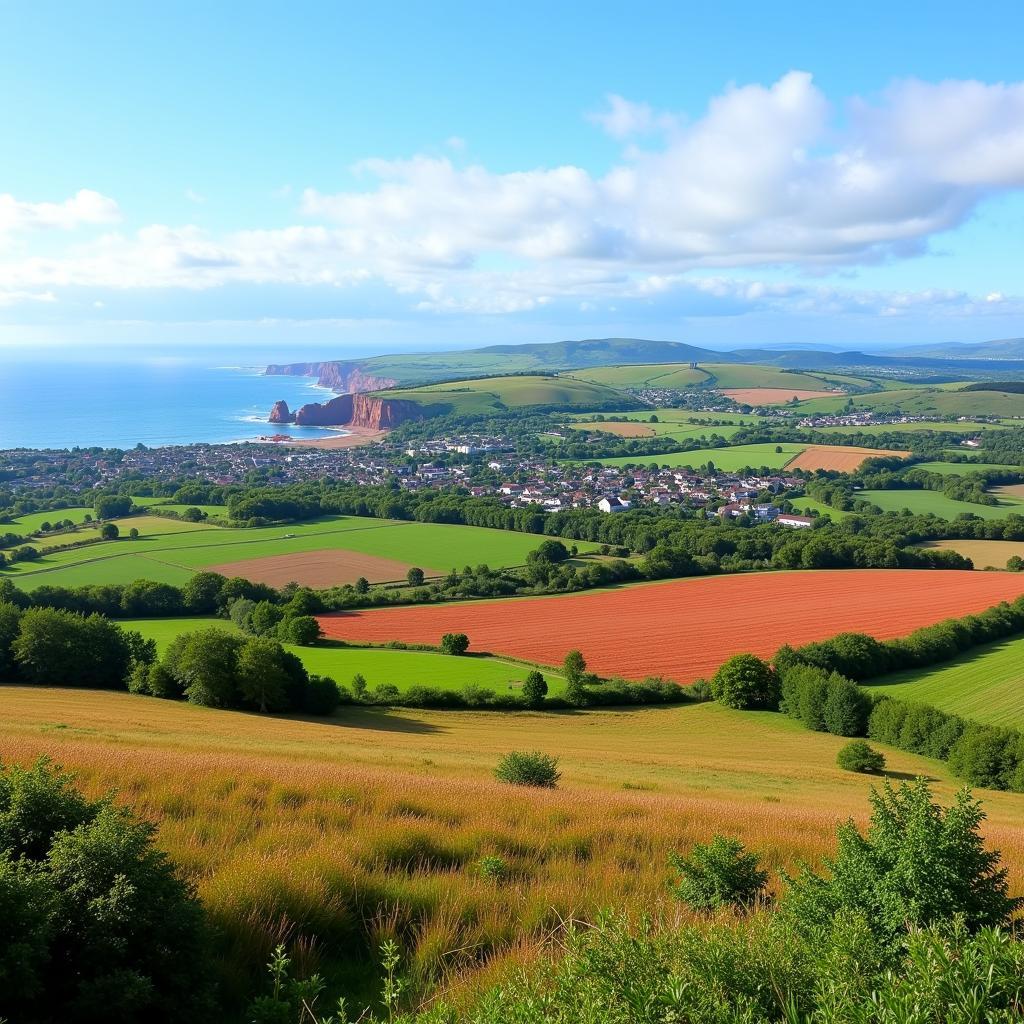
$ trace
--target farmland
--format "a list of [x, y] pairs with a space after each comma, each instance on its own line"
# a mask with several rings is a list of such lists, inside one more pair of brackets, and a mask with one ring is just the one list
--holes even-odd
[[579, 647], [596, 673], [636, 679], [655, 674], [684, 683], [712, 673], [729, 656], [742, 650], [769, 656], [783, 643], [800, 644], [848, 630], [865, 631], [881, 638], [894, 637], [950, 616], [976, 612], [1024, 593], [1024, 575], [976, 573], [966, 571], [848, 570], [717, 576], [552, 597], [370, 610], [320, 617], [326, 636], [361, 642], [401, 641], [436, 644], [443, 632], [456, 631], [469, 635], [473, 649], [503, 654], [557, 666], [570, 649]]
[[[116, 786], [122, 799], [159, 824], [158, 843], [192, 881], [219, 931], [228, 993], [247, 992], [278, 941], [289, 941], [297, 951], [314, 949], [317, 967], [333, 979], [389, 936], [401, 939], [411, 981], [428, 988], [460, 971], [472, 982], [476, 956], [499, 952], [498, 968], [530, 961], [546, 931], [564, 919], [590, 920], [604, 906], [676, 913], [666, 894], [667, 855], [720, 832], [740, 838], [773, 869], [817, 861], [834, 850], [834, 827], [849, 817], [864, 823], [871, 779], [836, 769], [837, 737], [806, 730], [779, 714], [734, 712], [712, 704], [606, 713], [456, 713], [350, 708], [330, 720], [310, 721], [214, 710], [125, 694], [11, 686], [3, 688], [4, 713], [0, 734], [5, 761], [27, 763], [44, 753], [72, 770], [90, 795]], [[985, 838], [1004, 852], [1015, 892], [1024, 887], [1024, 796], [987, 792]], [[559, 790], [538, 792], [502, 786], [489, 773], [500, 755], [518, 746], [559, 753], [563, 775]], [[941, 763], [886, 748], [890, 771], [933, 778], [938, 796], [948, 803], [958, 787]], [[481, 856], [502, 856], [513, 872], [507, 884], [494, 885], [476, 867]]]
[[905, 672], [882, 678], [869, 688], [876, 692], [897, 698], [925, 703], [967, 718], [996, 725], [1024, 728], [1024, 639], [1018, 638], [998, 642], [973, 650], [953, 661], [933, 667]]
[[983, 505], [949, 498], [937, 491], [904, 489], [859, 491], [856, 496], [888, 512], [898, 512], [908, 509], [915, 514], [932, 514], [947, 519], [953, 519], [962, 514], [970, 514], [985, 519], [1000, 519], [1012, 514], [1024, 514], [1024, 501], [1003, 499], [995, 506]]
[[[407, 651], [377, 648], [349, 648], [327, 644], [313, 647], [287, 645], [287, 649], [298, 656], [310, 673], [329, 676], [346, 687], [357, 673], [363, 675], [371, 689], [381, 684], [395, 685], [402, 692], [415, 685], [449, 689], [461, 689], [470, 684], [492, 688], [498, 692], [517, 692], [532, 666], [491, 657], [449, 656], [427, 651]], [[171, 618], [126, 621], [125, 626], [155, 640], [161, 652], [178, 635], [199, 629], [213, 627], [236, 633], [240, 631], [227, 619]], [[545, 678], [552, 696], [565, 687], [561, 675], [545, 670]]]
[[[1018, 467], [982, 462], [957, 462], [929, 461], [915, 464], [914, 468], [944, 475], [967, 475], [973, 473], [997, 472], [1014, 472]], [[993, 487], [993, 491], [999, 490]], [[1011, 497], [1013, 492], [1009, 491]]]
[[847, 473], [857, 470], [863, 462], [869, 458], [886, 457], [906, 457], [910, 452], [897, 450], [863, 448], [848, 446], [811, 445], [785, 465], [788, 470], [803, 470], [809, 472], [817, 470], [829, 470]]
[[1004, 569], [1009, 558], [1013, 556], [1024, 557], [1024, 541], [976, 540], [951, 539], [929, 542], [920, 546], [925, 547], [956, 551], [965, 557], [970, 558], [976, 569], [992, 568]]
[[[778, 444], [769, 443], [703, 448], [691, 451], [657, 455], [615, 457], [598, 460], [602, 465], [610, 466], [636, 464], [648, 465], [653, 464], [668, 467], [699, 467], [711, 461], [716, 468], [729, 472], [741, 470], [746, 467], [759, 468], [763, 466], [774, 469], [781, 469], [791, 459], [805, 450], [809, 446], [799, 443], [783, 442]], [[706, 428], [712, 432], [717, 428]]]
[[657, 388], [680, 389], [708, 383], [712, 380], [711, 372], [697, 368], [692, 368], [689, 363], [628, 365], [600, 367], [570, 371], [561, 376], [606, 385], [617, 388]]
[[[522, 564], [539, 542], [534, 535], [471, 527], [340, 516], [333, 516], [283, 527], [230, 528], [185, 524], [170, 520], [153, 519], [167, 528], [163, 532], [134, 540], [124, 539], [47, 555], [34, 562], [17, 564], [7, 570], [17, 583], [29, 590], [41, 584], [71, 586], [86, 583], [129, 582], [140, 577], [179, 585], [195, 572], [212, 566], [274, 557], [273, 570], [278, 572], [282, 556], [307, 555], [315, 552], [344, 551], [441, 571], [484, 563], [497, 567]], [[384, 576], [393, 579], [390, 569]]]
[[811, 390], [779, 387], [775, 388], [764, 387], [762, 388], [731, 388], [723, 389], [722, 393], [741, 405], [759, 406], [782, 405], [795, 400], [799, 402], [828, 397], [836, 393], [831, 391]]
[[801, 406], [801, 412], [839, 412], [851, 398], [855, 409], [867, 409], [886, 414], [925, 415], [960, 417], [1011, 417], [1020, 413], [1021, 396], [1013, 393], [994, 391], [961, 391], [962, 383], [947, 386], [929, 387], [910, 387], [882, 392], [813, 400]]

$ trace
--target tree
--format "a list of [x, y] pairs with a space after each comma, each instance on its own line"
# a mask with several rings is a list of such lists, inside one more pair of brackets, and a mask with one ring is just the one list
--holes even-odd
[[837, 765], [844, 770], [861, 773], [877, 773], [883, 770], [886, 762], [883, 754], [873, 748], [864, 740], [853, 740], [842, 747], [837, 756]]
[[105, 522], [100, 529], [100, 536], [102, 540], [113, 540], [118, 539], [120, 531], [117, 525], [112, 522]]
[[369, 581], [364, 577], [359, 577], [356, 581], [354, 587], [357, 594], [364, 595], [368, 593], [370, 588]]
[[531, 562], [537, 561], [555, 564], [566, 561], [569, 557], [569, 552], [565, 544], [554, 538], [543, 541], [534, 551], [528, 553], [527, 560]]
[[499, 762], [494, 772], [496, 779], [507, 783], [542, 788], [555, 788], [560, 777], [557, 757], [535, 751], [529, 752], [513, 751], [503, 757]]
[[743, 710], [762, 709], [770, 710], [779, 708], [780, 690], [778, 677], [769, 664], [752, 654], [738, 654], [727, 660], [717, 671], [711, 681], [711, 691], [715, 700], [729, 707]]
[[11, 680], [15, 676], [18, 667], [12, 650], [13, 644], [18, 634], [22, 614], [22, 609], [14, 603], [6, 602], [0, 602], [0, 680]]
[[1005, 924], [1018, 909], [1021, 901], [1008, 896], [1007, 869], [1000, 867], [1000, 853], [985, 849], [979, 827], [986, 816], [967, 790], [960, 791], [953, 805], [945, 808], [933, 803], [930, 787], [922, 778], [894, 789], [888, 782], [871, 793], [872, 815], [867, 832], [862, 835], [851, 820], [837, 829], [837, 857], [824, 863], [829, 874], [819, 875], [806, 868], [791, 883], [785, 901], [786, 913], [802, 927], [826, 929], [838, 915], [856, 914], [884, 941], [892, 941], [912, 927], [922, 927], [961, 915], [968, 930]]
[[533, 709], [540, 708], [548, 692], [548, 685], [542, 674], [535, 670], [529, 673], [524, 682], [522, 690], [523, 699], [526, 706]]
[[573, 649], [568, 652], [563, 661], [563, 675], [568, 684], [582, 682], [585, 676], [587, 664], [584, 657], [578, 649]]
[[871, 708], [870, 697], [853, 682], [835, 674], [828, 681], [825, 701], [822, 712], [823, 721], [828, 732], [837, 736], [864, 736], [867, 730], [867, 723]]
[[23, 676], [31, 683], [99, 688], [125, 688], [131, 666], [131, 651], [122, 630], [116, 624], [97, 614], [87, 616], [49, 608], [33, 608], [24, 612], [19, 621], [18, 634], [10, 648]]
[[165, 655], [165, 662], [190, 702], [206, 706], [227, 708], [235, 706], [238, 700], [237, 677], [239, 651], [245, 642], [243, 638], [227, 633], [222, 628], [211, 627], [177, 637], [177, 646], [172, 644]]
[[132, 527], [129, 531], [129, 539], [133, 540], [137, 540], [140, 535], [138, 528]]
[[322, 636], [322, 629], [317, 619], [310, 615], [296, 615], [285, 620], [284, 627], [286, 627], [287, 636], [282, 638], [301, 646], [309, 646], [315, 644]]
[[0, 770], [0, 905], [5, 915], [0, 940], [0, 1015], [12, 1021], [61, 1021], [70, 1024], [88, 1024], [95, 1021], [151, 1021], [157, 1024], [210, 1018], [211, 1006], [206, 932], [201, 908], [190, 886], [177, 877], [167, 857], [153, 846], [154, 827], [113, 804], [111, 797], [89, 802], [74, 789], [69, 776], [42, 760], [30, 769], [15, 767]]
[[440, 644], [440, 649], [443, 654], [458, 656], [462, 656], [467, 652], [470, 642], [468, 636], [463, 633], [447, 633], [442, 636]]
[[287, 653], [277, 641], [258, 636], [250, 639], [239, 649], [236, 668], [238, 693], [243, 702], [254, 707], [262, 713], [284, 710], [289, 706], [289, 686], [291, 679], [290, 667], [286, 662]]
[[320, 716], [330, 715], [339, 705], [341, 698], [337, 683], [331, 678], [317, 675], [311, 675], [303, 692], [302, 701], [302, 710], [309, 714]]
[[249, 629], [255, 634], [259, 636], [271, 633], [284, 617], [283, 611], [270, 601], [259, 601], [252, 609], [249, 619]]
[[768, 873], [760, 869], [758, 855], [744, 851], [743, 845], [736, 839], [716, 834], [709, 844], [695, 843], [689, 857], [684, 858], [675, 853], [670, 854], [669, 862], [681, 876], [670, 888], [676, 899], [701, 912], [710, 912], [725, 906], [748, 908], [763, 894], [768, 880]]
[[1018, 555], [1013, 555], [1008, 560], [1006, 566], [1007, 570], [1014, 572], [1024, 572], [1024, 558]]
[[181, 518], [186, 521], [195, 523], [203, 521], [207, 518], [207, 513], [196, 507], [190, 506], [181, 513]]
[[104, 495], [96, 498], [94, 508], [96, 519], [104, 520], [126, 516], [133, 510], [132, 502], [130, 496], [118, 495]]
[[410, 586], [418, 587], [423, 585], [425, 577], [424, 571], [420, 568], [416, 567], [411, 567], [407, 573], [407, 581]]
[[182, 598], [188, 610], [197, 614], [210, 614], [219, 609], [221, 589], [226, 580], [224, 576], [217, 573], [207, 571], [198, 573], [192, 576], [182, 587]]

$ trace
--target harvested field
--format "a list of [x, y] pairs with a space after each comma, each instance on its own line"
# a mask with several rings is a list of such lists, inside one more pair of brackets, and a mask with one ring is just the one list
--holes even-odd
[[794, 397], [799, 401], [836, 397], [840, 392], [780, 388], [724, 388], [721, 393], [739, 403], [753, 406], [768, 405], [780, 405], [791, 401]]
[[656, 435], [654, 428], [645, 424], [634, 422], [578, 422], [570, 424], [573, 429], [600, 431], [627, 438], [647, 437]]
[[1024, 483], [1018, 484], [1001, 485], [990, 488], [993, 493], [1000, 497], [1004, 497], [1014, 499], [1024, 499]]
[[863, 631], [881, 638], [892, 638], [951, 616], [963, 616], [1024, 594], [1024, 575], [949, 571], [901, 570], [846, 570], [717, 576], [554, 597], [371, 610], [320, 617], [326, 636], [362, 642], [399, 641], [436, 644], [445, 632], [466, 632], [474, 650], [505, 654], [551, 665], [559, 664], [570, 649], [581, 649], [591, 669], [604, 676], [619, 675], [635, 679], [657, 674], [684, 683], [713, 673], [730, 655], [747, 651], [768, 656], [784, 643], [799, 644], [822, 639], [844, 631]]
[[904, 450], [891, 450], [864, 448], [847, 446], [812, 445], [789, 462], [785, 468], [791, 470], [797, 469], [806, 471], [829, 470], [847, 473], [856, 471], [866, 459], [876, 457], [907, 457], [911, 452]]
[[[411, 565], [407, 563], [346, 550], [322, 549], [236, 561], [210, 566], [210, 570], [231, 577], [240, 577], [278, 587], [291, 582], [314, 588], [320, 588], [353, 583], [362, 576], [371, 582], [390, 582], [404, 579]], [[421, 566], [428, 575], [437, 575], [438, 571]]]
[[1005, 570], [1007, 561], [1013, 556], [1024, 557], [1024, 541], [978, 540], [965, 540], [951, 539], [923, 543], [920, 547], [952, 550], [972, 560], [976, 569], [992, 568]]

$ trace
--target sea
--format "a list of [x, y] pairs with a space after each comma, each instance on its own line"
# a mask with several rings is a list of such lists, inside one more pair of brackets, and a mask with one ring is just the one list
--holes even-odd
[[[257, 365], [233, 365], [222, 358], [126, 357], [94, 361], [59, 357], [5, 359], [0, 352], [0, 449], [25, 448], [120, 447], [175, 445], [199, 442], [236, 442], [285, 433], [296, 438], [322, 438], [346, 431], [267, 423], [273, 402], [283, 398], [292, 410], [306, 403], [329, 400], [333, 393], [316, 386], [315, 379], [264, 375], [265, 361]], [[266, 362], [305, 361], [279, 352]]]

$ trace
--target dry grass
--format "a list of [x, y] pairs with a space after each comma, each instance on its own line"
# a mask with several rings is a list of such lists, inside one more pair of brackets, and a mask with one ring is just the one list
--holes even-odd
[[963, 540], [953, 539], [923, 543], [922, 547], [953, 550], [972, 560], [976, 569], [992, 568], [1005, 570], [1007, 561], [1013, 556], [1024, 557], [1024, 541], [976, 540]]
[[[26, 763], [44, 753], [74, 770], [90, 794], [117, 787], [123, 799], [160, 823], [159, 842], [192, 878], [224, 934], [229, 986], [243, 987], [277, 941], [288, 941], [303, 959], [329, 971], [395, 934], [411, 949], [411, 967], [425, 992], [444, 984], [471, 984], [500, 964], [526, 958], [544, 933], [565, 917], [589, 917], [602, 906], [676, 913], [665, 905], [666, 855], [719, 832], [737, 835], [776, 867], [819, 858], [832, 849], [834, 825], [849, 816], [865, 818], [869, 780], [835, 769], [838, 738], [805, 731], [780, 715], [737, 713], [713, 705], [559, 714], [350, 710], [330, 721], [275, 719], [103, 692], [3, 687], [0, 757]], [[556, 791], [527, 791], [500, 785], [489, 774], [499, 755], [517, 746], [559, 754], [564, 778]], [[1024, 888], [1024, 796], [987, 793], [989, 839], [1002, 848], [1012, 866], [1015, 889]], [[892, 771], [933, 776], [944, 799], [955, 789], [941, 764], [887, 750]], [[474, 865], [485, 854], [504, 857], [512, 873], [504, 884], [481, 878]]]
[[911, 454], [908, 450], [875, 449], [845, 446], [811, 445], [786, 464], [786, 470], [804, 470], [808, 472], [821, 469], [842, 472], [855, 472], [867, 458], [894, 457], [905, 458]]

